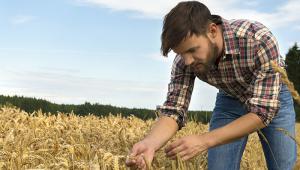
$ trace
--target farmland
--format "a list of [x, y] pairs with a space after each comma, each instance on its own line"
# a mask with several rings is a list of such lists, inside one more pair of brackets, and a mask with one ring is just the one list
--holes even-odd
[[[126, 169], [125, 164], [126, 157], [133, 144], [143, 138], [146, 133], [150, 128], [155, 120], [142, 120], [133, 116], [125, 118], [121, 117], [121, 115], [115, 116], [98, 117], [93, 115], [85, 116], [77, 116], [72, 113], [59, 113], [54, 115], [49, 113], [43, 113], [39, 111], [32, 113], [28, 113], [17, 108], [4, 106], [0, 110], [0, 165], [1, 169], [102, 169]], [[203, 153], [192, 159], [186, 162], [170, 160], [166, 158], [161, 148], [156, 154], [152, 165], [154, 169], [207, 169], [207, 153]], [[263, 154], [257, 134], [251, 134], [242, 159], [241, 165], [241, 169], [266, 169]], [[208, 125], [189, 121], [187, 125], [172, 138], [169, 142], [186, 135], [202, 133], [208, 131]], [[298, 144], [300, 140], [300, 124], [297, 124], [297, 137]], [[299, 149], [297, 167], [300, 168], [299, 155]]]

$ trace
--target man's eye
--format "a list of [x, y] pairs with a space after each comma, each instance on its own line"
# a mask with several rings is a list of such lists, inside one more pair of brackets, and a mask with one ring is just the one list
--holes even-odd
[[187, 52], [192, 53], [193, 53], [197, 50], [194, 49], [191, 49]]

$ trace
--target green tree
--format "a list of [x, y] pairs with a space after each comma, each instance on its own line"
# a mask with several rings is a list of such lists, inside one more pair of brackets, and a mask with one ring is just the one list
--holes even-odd
[[[300, 50], [296, 42], [289, 50], [286, 56], [286, 60], [285, 61], [287, 66], [286, 68], [289, 79], [293, 82], [295, 88], [299, 93], [300, 91]], [[300, 121], [300, 106], [295, 104], [295, 109], [297, 113], [297, 121]]]

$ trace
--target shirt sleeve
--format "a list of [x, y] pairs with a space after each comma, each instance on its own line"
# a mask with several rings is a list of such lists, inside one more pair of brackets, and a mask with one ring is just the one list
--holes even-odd
[[277, 64], [281, 63], [280, 62], [280, 56], [277, 41], [270, 31], [265, 28], [265, 33], [260, 32], [260, 35], [257, 37], [259, 41], [257, 54], [255, 58], [255, 64], [256, 70], [254, 73], [256, 77], [255, 81], [251, 85], [252, 97], [246, 101], [247, 107], [249, 112], [256, 113], [267, 127], [271, 121], [278, 111], [280, 106], [279, 96], [280, 88], [280, 74], [274, 71], [272, 68], [270, 61], [272, 61]]
[[187, 112], [189, 105], [194, 85], [195, 78], [196, 76], [191, 70], [189, 66], [185, 66], [183, 58], [181, 56], [177, 55], [174, 60], [173, 62], [171, 74], [171, 79], [169, 84], [168, 85], [168, 91], [166, 100], [162, 106], [157, 106], [156, 111], [159, 117], [163, 116], [167, 116], [173, 118], [177, 123], [179, 128], [178, 130], [185, 126], [187, 117]]

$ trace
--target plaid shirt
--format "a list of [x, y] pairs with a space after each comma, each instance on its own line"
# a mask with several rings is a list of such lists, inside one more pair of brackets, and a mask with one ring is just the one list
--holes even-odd
[[278, 98], [280, 90], [280, 74], [273, 71], [270, 62], [271, 60], [283, 67], [283, 62], [279, 53], [277, 41], [268, 28], [260, 23], [247, 20], [226, 20], [222, 18], [222, 26], [225, 50], [225, 54], [220, 60], [217, 66], [212, 66], [205, 75], [194, 72], [190, 67], [185, 65], [182, 57], [177, 55], [174, 60], [171, 73], [171, 79], [168, 88], [167, 98], [162, 106], [157, 106], [156, 112], [160, 116], [168, 116], [174, 118], [178, 125], [180, 130], [186, 124], [187, 112], [193, 89], [195, 78], [197, 77], [201, 80], [224, 91], [229, 95], [235, 97], [244, 104], [249, 112], [256, 113], [261, 119], [266, 126], [270, 123], [280, 106]]

